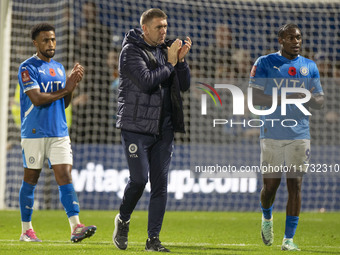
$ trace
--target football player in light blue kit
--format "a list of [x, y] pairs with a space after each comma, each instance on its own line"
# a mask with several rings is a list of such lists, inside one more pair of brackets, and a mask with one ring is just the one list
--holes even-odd
[[48, 160], [49, 166], [53, 169], [59, 189], [60, 199], [68, 217], [71, 228], [71, 242], [78, 242], [85, 238], [92, 236], [96, 230], [95, 226], [86, 226], [80, 223], [79, 216], [79, 206], [78, 199], [73, 186], [71, 173], [73, 161], [71, 148], [65, 114], [65, 109], [70, 104], [73, 92], [84, 75], [84, 68], [77, 63], [67, 78], [63, 65], [53, 60], [56, 46], [55, 28], [51, 25], [46, 23], [40, 23], [33, 27], [31, 33], [33, 43], [38, 52], [20, 65], [18, 76], [20, 86], [21, 124], [21, 140], [24, 170], [24, 176], [19, 195], [19, 200], [22, 224], [22, 233], [19, 241], [36, 242], [42, 242], [35, 234], [31, 221], [34, 201], [34, 193], [45, 158]]
[[[261, 208], [263, 212], [261, 230], [262, 240], [267, 246], [272, 245], [274, 239], [272, 210], [276, 192], [280, 184], [282, 172], [288, 169], [286, 173], [288, 194], [288, 200], [286, 210], [286, 220], [285, 233], [281, 250], [300, 250], [293, 241], [294, 236], [298, 223], [301, 204], [301, 187], [303, 174], [307, 171], [307, 166], [310, 156], [310, 143], [309, 118], [294, 104], [287, 104], [286, 109], [286, 116], [281, 115], [281, 91], [283, 87], [289, 87], [302, 88], [310, 91], [312, 95], [310, 100], [303, 106], [307, 108], [321, 109], [324, 101], [323, 93], [316, 64], [312, 61], [299, 55], [302, 41], [301, 29], [294, 24], [286, 24], [279, 29], [278, 38], [281, 48], [279, 52], [259, 57], [251, 70], [250, 85], [253, 89], [253, 105], [259, 105], [264, 109], [269, 109], [272, 105], [272, 88], [278, 88], [278, 106], [272, 114], [260, 116], [264, 124], [261, 128], [261, 162], [263, 178], [263, 187], [261, 191]], [[286, 96], [290, 99], [301, 99], [305, 97], [305, 93], [291, 93]], [[277, 121], [268, 121], [273, 119]]]

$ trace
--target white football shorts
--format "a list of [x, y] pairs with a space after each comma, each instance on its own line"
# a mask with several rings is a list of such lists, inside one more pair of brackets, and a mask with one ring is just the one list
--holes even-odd
[[73, 158], [70, 139], [68, 135], [67, 137], [56, 137], [36, 138], [32, 138], [27, 139], [23, 138], [21, 141], [23, 161], [24, 168], [35, 169], [42, 169], [45, 159], [47, 159], [50, 168], [52, 168], [52, 165], [65, 164], [73, 165]]
[[281, 172], [307, 172], [307, 165], [309, 161], [311, 153], [310, 144], [310, 139], [290, 140], [283, 140], [265, 139], [261, 139], [260, 143], [261, 149], [261, 168], [262, 174]]

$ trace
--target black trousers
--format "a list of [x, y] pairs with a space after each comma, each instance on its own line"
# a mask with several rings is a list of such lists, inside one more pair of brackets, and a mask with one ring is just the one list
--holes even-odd
[[125, 189], [123, 199], [120, 208], [120, 218], [125, 221], [129, 220], [134, 209], [138, 201], [142, 195], [149, 176], [151, 186], [150, 199], [148, 213], [148, 236], [150, 237], [159, 236], [164, 216], [167, 198], [168, 173], [173, 146], [174, 133], [172, 129], [163, 131], [161, 136], [150, 135], [131, 132], [123, 130], [121, 131], [122, 141], [128, 163], [130, 175], [128, 183]]

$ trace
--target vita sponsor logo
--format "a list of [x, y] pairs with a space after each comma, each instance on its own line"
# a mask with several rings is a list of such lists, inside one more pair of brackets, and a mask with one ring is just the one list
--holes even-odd
[[44, 92], [54, 92], [59, 90], [63, 88], [64, 88], [64, 83], [60, 81], [48, 81], [46, 84], [42, 82], [41, 81], [41, 85], [43, 88]]
[[[190, 169], [179, 169], [169, 171], [168, 193], [174, 194], [175, 199], [180, 200], [184, 198], [185, 194], [190, 193], [208, 193], [215, 192], [219, 194], [232, 193], [236, 193], [240, 192], [245, 193], [253, 193], [257, 192], [257, 179], [256, 174], [247, 178], [241, 177], [231, 174], [226, 178], [192, 178]], [[104, 169], [103, 164], [96, 164], [93, 162], [88, 162], [85, 169], [80, 170], [74, 169], [72, 171], [72, 176], [74, 188], [76, 192], [104, 192], [108, 193], [112, 192], [116, 194], [119, 199], [123, 197], [126, 184], [128, 183], [130, 174], [128, 169], [116, 170], [118, 169]], [[145, 190], [147, 192], [151, 191], [150, 183], [147, 183]]]

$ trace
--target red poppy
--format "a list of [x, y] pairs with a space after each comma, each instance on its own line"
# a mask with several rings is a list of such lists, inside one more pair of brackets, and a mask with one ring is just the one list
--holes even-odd
[[52, 68], [49, 69], [50, 74], [52, 77], [56, 76], [55, 70]]
[[295, 76], [296, 74], [296, 68], [294, 67], [289, 67], [288, 73], [290, 74], [288, 75]]

